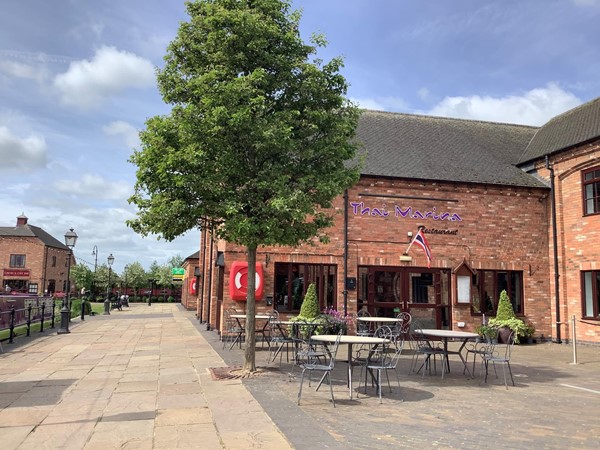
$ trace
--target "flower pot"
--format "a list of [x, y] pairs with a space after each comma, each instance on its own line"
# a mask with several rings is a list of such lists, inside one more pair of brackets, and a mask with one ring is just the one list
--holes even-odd
[[498, 338], [498, 343], [504, 344], [508, 344], [509, 342], [509, 338], [512, 331], [510, 328], [506, 327], [502, 327], [498, 329], [498, 335], [497, 340]]

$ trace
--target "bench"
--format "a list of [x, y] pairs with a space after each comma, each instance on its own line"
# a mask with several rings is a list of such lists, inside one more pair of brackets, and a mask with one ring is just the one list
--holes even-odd
[[111, 299], [111, 310], [116, 309], [122, 311], [122, 306], [119, 298], [115, 299]]

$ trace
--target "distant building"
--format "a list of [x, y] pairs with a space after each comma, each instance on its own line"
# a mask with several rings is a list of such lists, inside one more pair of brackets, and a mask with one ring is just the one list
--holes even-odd
[[[28, 224], [28, 218], [24, 215], [19, 215], [15, 227], [0, 227], [0, 256], [1, 282], [5, 293], [22, 293], [36, 295], [47, 293], [63, 292], [66, 290], [68, 247], [39, 227]], [[74, 256], [70, 264], [75, 265]]]
[[181, 304], [188, 310], [197, 310], [197, 305], [199, 287], [196, 284], [201, 282], [195, 275], [195, 270], [199, 265], [199, 252], [196, 252], [184, 259], [183, 266], [185, 272], [181, 295]]

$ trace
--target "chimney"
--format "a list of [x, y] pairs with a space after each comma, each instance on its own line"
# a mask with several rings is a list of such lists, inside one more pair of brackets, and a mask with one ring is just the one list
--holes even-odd
[[23, 212], [21, 215], [17, 217], [17, 227], [23, 226], [27, 225], [28, 219], [24, 214]]

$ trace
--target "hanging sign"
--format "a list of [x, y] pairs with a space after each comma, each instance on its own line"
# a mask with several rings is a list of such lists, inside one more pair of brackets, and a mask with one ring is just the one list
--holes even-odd
[[[229, 283], [229, 293], [233, 301], [246, 301], [248, 282], [248, 266], [247, 262], [241, 261], [236, 261], [232, 263], [231, 267]], [[262, 299], [264, 282], [262, 263], [256, 263], [255, 292], [255, 299], [258, 300]]]

